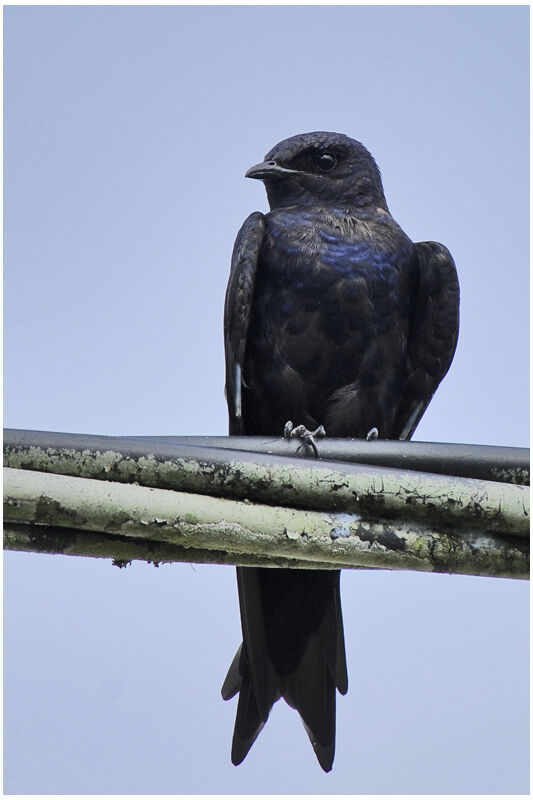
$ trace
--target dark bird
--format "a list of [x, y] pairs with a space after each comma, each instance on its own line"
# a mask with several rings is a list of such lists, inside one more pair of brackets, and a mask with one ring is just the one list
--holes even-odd
[[[271, 211], [249, 215], [235, 241], [225, 305], [226, 390], [230, 435], [281, 435], [288, 419], [313, 430], [323, 423], [328, 436], [396, 439], [409, 439], [452, 361], [458, 334], [459, 287], [454, 262], [445, 246], [432, 242], [413, 243], [389, 214], [379, 170], [370, 152], [361, 143], [338, 133], [314, 132], [288, 138], [274, 147], [246, 176], [264, 181]], [[299, 713], [321, 767], [329, 772], [335, 755], [335, 689], [345, 695], [348, 686], [338, 571], [237, 568], [243, 640], [221, 689], [225, 700], [239, 693], [232, 749], [232, 763], [241, 763], [264, 726], [274, 703], [281, 697]]]

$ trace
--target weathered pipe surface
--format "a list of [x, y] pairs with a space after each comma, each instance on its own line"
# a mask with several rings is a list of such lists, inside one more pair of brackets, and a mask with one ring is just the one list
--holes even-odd
[[482, 531], [443, 532], [434, 527], [410, 522], [374, 520], [355, 514], [311, 511], [255, 504], [187, 493], [24, 470], [4, 468], [4, 518], [8, 524], [33, 524], [101, 533], [199, 550], [220, 551], [232, 555], [232, 563], [240, 564], [239, 556], [254, 554], [271, 559], [295, 559], [309, 566], [339, 568], [362, 567], [400, 569], [523, 578], [528, 576], [528, 542], [518, 537], [498, 536]]
[[[152, 538], [135, 538], [101, 532], [88, 531], [72, 528], [29, 523], [23, 524], [4, 521], [4, 550], [60, 555], [87, 557], [112, 560], [116, 566], [122, 567], [133, 561], [143, 561], [157, 566], [168, 563], [191, 563], [261, 567], [290, 568], [309, 568], [309, 562], [293, 558], [260, 556], [260, 554], [232, 554], [220, 549], [212, 550], [193, 548], [156, 540]], [[322, 569], [332, 568], [332, 564], [313, 562], [314, 567]]]
[[[525, 485], [530, 485], [530, 454], [528, 448], [481, 445], [384, 440], [372, 440], [330, 438], [326, 437], [319, 444], [319, 461], [337, 461], [388, 467], [461, 477], [466, 477]], [[239, 436], [142, 436], [138, 437], [120, 437], [127, 441], [152, 442], [169, 444], [211, 447], [284, 456], [310, 457], [310, 448], [301, 447], [295, 439], [288, 442], [282, 438]]]
[[[530, 481], [530, 449], [524, 448], [465, 444], [380, 440], [369, 441], [326, 437], [320, 441], [319, 461], [332, 461], [356, 463], [439, 474], [529, 485]], [[9, 449], [32, 446], [73, 449], [94, 449], [96, 439], [116, 443], [109, 448], [117, 451], [147, 455], [153, 452], [154, 445], [162, 452], [177, 456], [199, 451], [189, 449], [202, 447], [205, 456], [209, 461], [211, 452], [219, 458], [233, 458], [231, 451], [238, 450], [254, 459], [253, 453], [301, 459], [312, 455], [310, 448], [301, 447], [296, 440], [286, 441], [282, 437], [228, 436], [167, 436], [97, 437], [90, 435], [43, 432], [27, 430], [4, 429], [4, 446]]]
[[529, 490], [525, 486], [415, 471], [339, 462], [328, 462], [212, 448], [109, 437], [27, 431], [6, 431], [4, 443], [4, 463], [11, 467], [154, 487], [308, 509], [353, 513], [398, 521], [405, 519], [434, 523], [448, 529], [465, 525], [501, 533], [529, 536]]

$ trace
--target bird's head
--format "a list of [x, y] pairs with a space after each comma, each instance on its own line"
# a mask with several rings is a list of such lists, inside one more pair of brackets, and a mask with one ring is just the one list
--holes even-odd
[[323, 132], [312, 132], [293, 136], [279, 143], [266, 154], [264, 162], [251, 167], [246, 173], [246, 177], [259, 179], [264, 182], [271, 210], [297, 205], [355, 206], [360, 207], [376, 205], [387, 209], [379, 169], [370, 152], [360, 143], [342, 134]]

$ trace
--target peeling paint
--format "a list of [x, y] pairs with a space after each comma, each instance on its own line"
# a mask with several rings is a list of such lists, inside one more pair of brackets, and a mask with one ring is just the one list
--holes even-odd
[[368, 517], [387, 516], [393, 519], [426, 519], [441, 525], [468, 524], [501, 532], [528, 534], [529, 491], [523, 486], [397, 470], [361, 467], [357, 474], [342, 475], [320, 465], [269, 466], [236, 460], [222, 464], [211, 464], [199, 459], [159, 459], [152, 455], [134, 458], [112, 450], [82, 450], [29, 447], [25, 448], [7, 448], [5, 452], [6, 463], [13, 467], [51, 472], [166, 489], [170, 489], [284, 505], [297, 505], [304, 508], [355, 513]]
[[8, 523], [35, 523], [93, 531], [96, 538], [106, 531], [124, 538], [148, 540], [155, 545], [175, 545], [206, 554], [203, 558], [214, 560], [209, 551], [224, 552], [232, 563], [250, 563], [250, 559], [270, 559], [272, 564], [289, 561], [296, 566], [325, 564], [331, 568], [355, 567], [409, 569], [523, 577], [528, 573], [529, 542], [524, 538], [498, 535], [472, 526], [447, 528], [422, 520], [390, 520], [358, 514], [317, 511], [241, 502], [202, 495], [24, 470], [5, 469], [5, 518]]

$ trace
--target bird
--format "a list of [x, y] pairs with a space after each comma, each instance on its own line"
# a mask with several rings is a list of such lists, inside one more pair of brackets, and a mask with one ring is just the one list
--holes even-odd
[[[246, 176], [264, 183], [270, 209], [268, 213], [254, 212], [246, 219], [236, 237], [224, 305], [225, 383], [230, 435], [282, 435], [288, 421], [296, 420], [309, 437], [322, 425], [328, 437], [410, 439], [438, 386], [450, 367], [457, 343], [459, 324], [459, 287], [456, 266], [446, 246], [432, 241], [413, 243], [389, 213], [377, 162], [364, 145], [344, 134], [316, 131], [286, 138], [271, 149], [262, 162], [248, 169]], [[336, 691], [346, 695], [348, 683], [340, 593], [340, 570], [236, 567], [243, 639], [221, 688], [224, 700], [239, 694], [231, 753], [232, 764], [241, 764], [264, 726], [275, 702], [282, 698], [299, 713], [321, 768], [328, 773], [332, 768], [335, 752]]]

